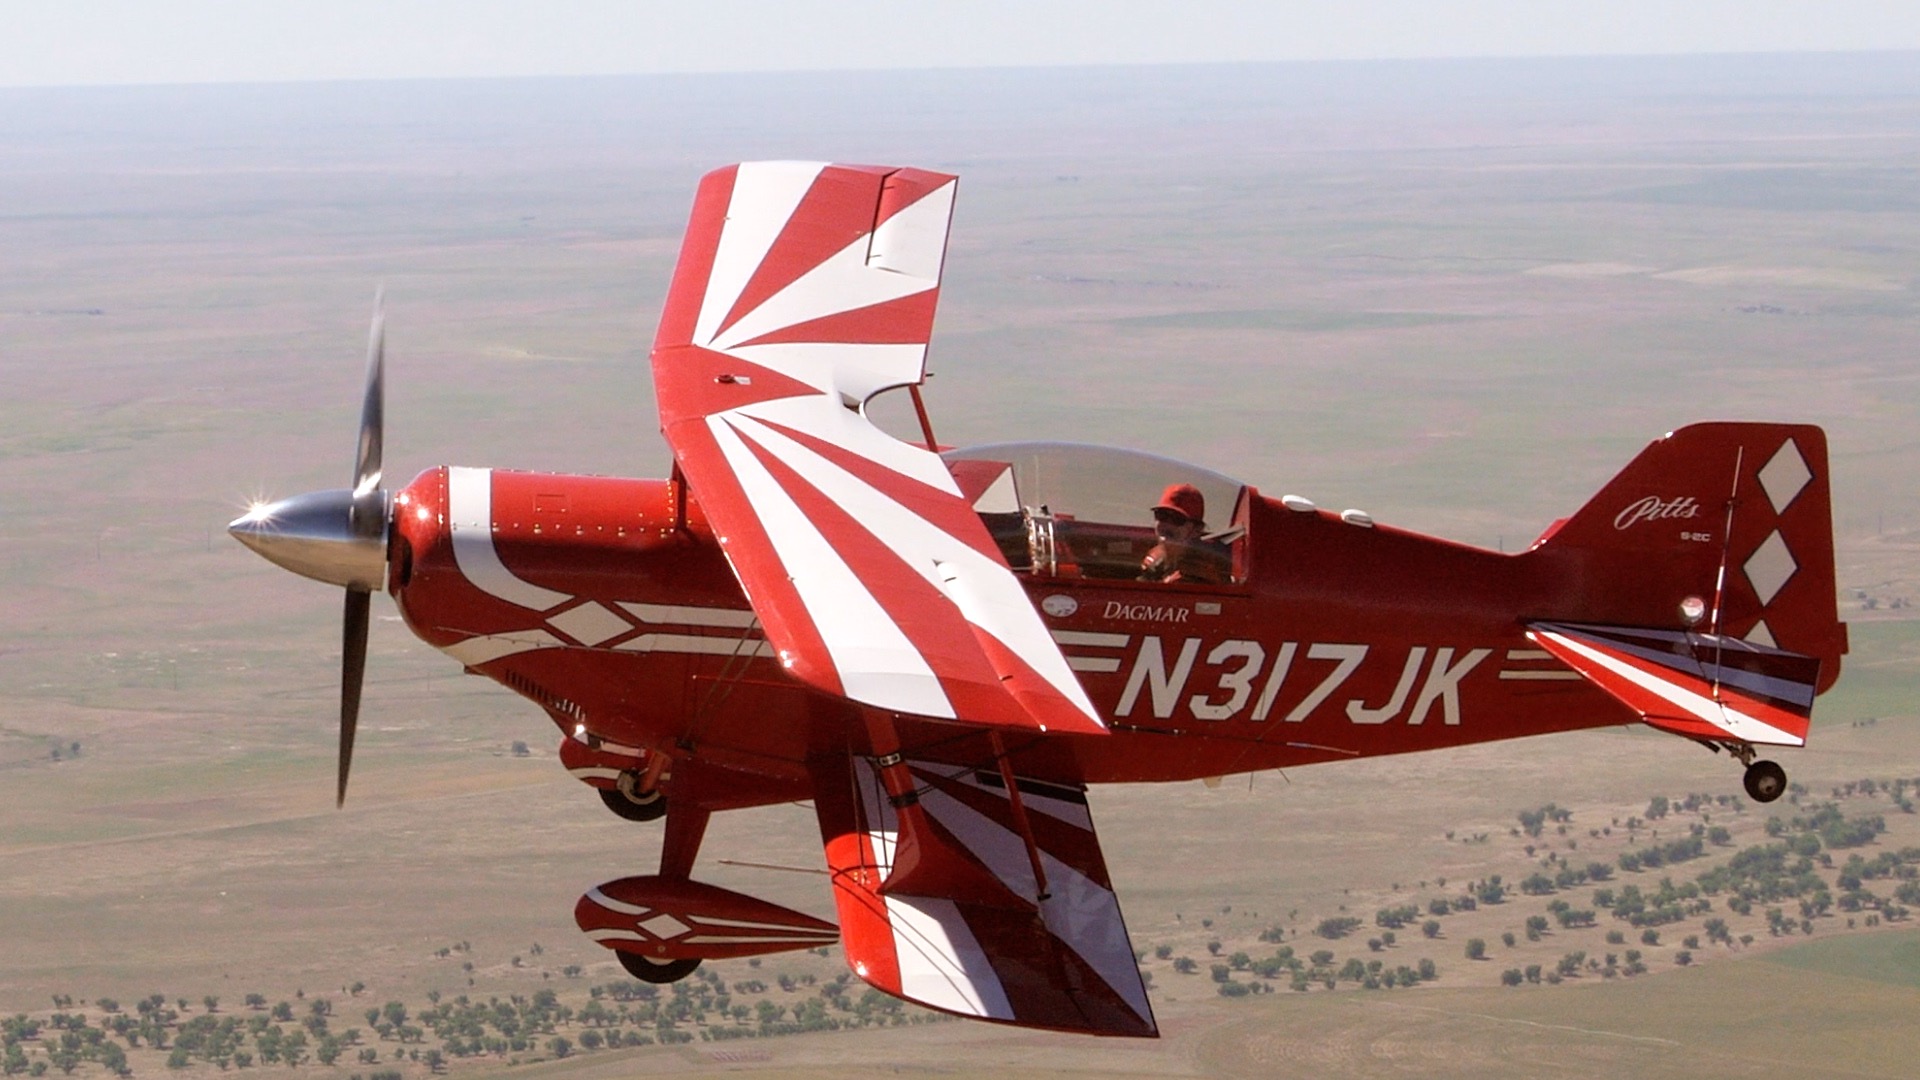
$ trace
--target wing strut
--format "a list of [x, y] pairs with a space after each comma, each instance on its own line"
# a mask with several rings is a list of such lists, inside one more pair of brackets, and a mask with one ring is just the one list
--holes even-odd
[[908, 387], [915, 408], [927, 448], [931, 452], [938, 453], [940, 448], [931, 426], [929, 417], [920, 389], [920, 384], [914, 384]]
[[1007, 792], [1011, 817], [1016, 829], [1023, 839], [1036, 883], [1037, 901], [1044, 903], [1051, 895], [1040, 853], [1000, 731], [992, 728], [989, 733], [992, 747], [1001, 778]]

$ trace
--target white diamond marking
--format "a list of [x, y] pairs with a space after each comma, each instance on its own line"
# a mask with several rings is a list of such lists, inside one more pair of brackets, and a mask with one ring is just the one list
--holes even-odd
[[1756, 550], [1745, 563], [1743, 569], [1762, 606], [1768, 605], [1797, 569], [1797, 564], [1777, 529]]
[[692, 928], [669, 913], [662, 912], [638, 923], [637, 927], [659, 940], [667, 940], [686, 933]]
[[1813, 477], [1794, 441], [1789, 438], [1757, 475], [1777, 515], [1782, 514]]
[[549, 624], [586, 645], [594, 646], [627, 632], [633, 628], [631, 623], [603, 605], [590, 602], [548, 619]]
[[1754, 626], [1745, 636], [1745, 640], [1752, 643], [1772, 648], [1778, 647], [1764, 619]]

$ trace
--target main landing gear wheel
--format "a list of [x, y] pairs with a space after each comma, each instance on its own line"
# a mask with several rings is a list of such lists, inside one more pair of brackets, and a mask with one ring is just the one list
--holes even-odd
[[628, 821], [645, 822], [660, 819], [666, 812], [666, 799], [663, 793], [656, 790], [637, 800], [616, 789], [597, 789], [602, 801], [613, 813]]
[[679, 981], [692, 974], [701, 964], [700, 959], [685, 959], [673, 961], [655, 961], [641, 955], [622, 950], [615, 950], [615, 954], [622, 967], [639, 980], [655, 984], [667, 984]]
[[622, 773], [616, 782], [616, 788], [597, 788], [602, 801], [612, 812], [626, 820], [644, 822], [656, 820], [664, 816], [667, 810], [667, 799], [658, 787], [646, 792], [638, 792], [637, 785], [640, 778], [636, 772], [629, 770]]
[[1785, 792], [1787, 784], [1786, 775], [1782, 767], [1772, 761], [1760, 760], [1751, 763], [1746, 770], [1744, 777], [1744, 785], [1747, 792], [1756, 802], [1769, 803], [1776, 800]]

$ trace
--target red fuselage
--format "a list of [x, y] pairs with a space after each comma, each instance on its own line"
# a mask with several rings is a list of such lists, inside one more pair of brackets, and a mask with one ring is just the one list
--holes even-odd
[[[1523, 623], [1539, 617], [1649, 624], [1673, 618], [1665, 598], [1697, 590], [1712, 565], [1639, 565], [1635, 588], [1594, 595], [1588, 584], [1618, 579], [1590, 553], [1538, 550], [1508, 556], [1283, 504], [1247, 492], [1241, 582], [1213, 585], [1029, 575], [1022, 581], [1113, 731], [1106, 736], [1029, 735], [1012, 747], [1026, 775], [1087, 783], [1179, 780], [1633, 722], [1634, 715], [1529, 642]], [[567, 734], [670, 755], [677, 775], [701, 774], [701, 801], [715, 808], [808, 798], [808, 757], [860, 748], [860, 706], [812, 690], [786, 675], [760, 636], [747, 601], [698, 505], [673, 481], [437, 468], [423, 473], [396, 497], [388, 588], [415, 634], [540, 705]], [[979, 760], [986, 753], [964, 725], [924, 723], [949, 730], [955, 761]], [[456, 473], [465, 479], [465, 502], [449, 490]]]

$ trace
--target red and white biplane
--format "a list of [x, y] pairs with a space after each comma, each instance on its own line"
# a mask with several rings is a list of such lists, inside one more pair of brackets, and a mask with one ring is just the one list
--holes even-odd
[[[561, 761], [624, 818], [666, 820], [658, 873], [600, 884], [577, 903], [577, 923], [641, 979], [682, 979], [702, 961], [840, 943], [855, 974], [886, 993], [958, 1015], [1062, 1031], [1150, 1037], [1156, 1026], [1088, 809], [1090, 784], [1192, 779], [1641, 721], [1733, 755], [1755, 800], [1777, 798], [1786, 777], [1755, 748], [1804, 744], [1813, 698], [1836, 680], [1847, 637], [1837, 616], [1825, 437], [1817, 427], [1770, 423], [1700, 423], [1658, 438], [1589, 502], [1522, 552], [1502, 554], [1399, 530], [1148, 453], [1044, 442], [938, 447], [919, 399], [956, 178], [912, 169], [774, 162], [725, 167], [702, 180], [651, 358], [673, 475], [652, 480], [435, 467], [392, 494], [381, 485], [382, 337], [376, 316], [354, 487], [257, 506], [230, 531], [272, 562], [347, 590], [338, 792], [344, 796], [362, 678], [370, 592], [388, 591], [414, 634], [542, 707], [561, 731]], [[839, 925], [692, 879], [704, 827], [714, 811], [799, 800], [815, 806]], [[925, 434], [917, 445], [884, 434], [865, 414], [874, 395], [904, 387]]]

